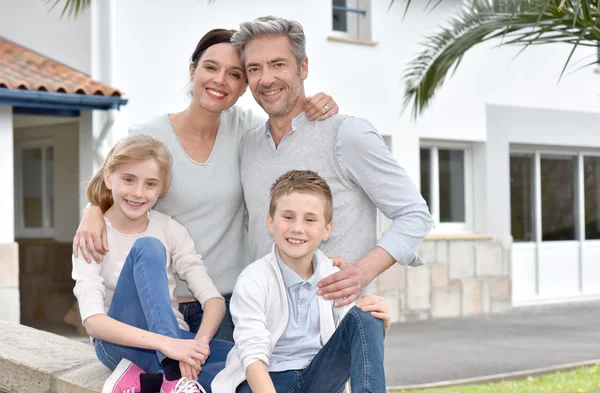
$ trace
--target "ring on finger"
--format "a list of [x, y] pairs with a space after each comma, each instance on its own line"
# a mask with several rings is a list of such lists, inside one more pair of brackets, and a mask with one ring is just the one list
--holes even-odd
[[323, 108], [325, 114], [328, 113], [329, 109], [327, 105], [326, 104]]

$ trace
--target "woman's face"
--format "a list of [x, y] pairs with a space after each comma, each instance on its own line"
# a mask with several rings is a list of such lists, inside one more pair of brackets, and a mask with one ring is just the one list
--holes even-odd
[[190, 65], [190, 77], [192, 81], [193, 100], [206, 110], [214, 113], [218, 113], [231, 107], [235, 104], [240, 96], [245, 92], [247, 85], [245, 75], [241, 61], [238, 53], [231, 44], [225, 43], [220, 43], [210, 47], [205, 51], [200, 59], [196, 68]]

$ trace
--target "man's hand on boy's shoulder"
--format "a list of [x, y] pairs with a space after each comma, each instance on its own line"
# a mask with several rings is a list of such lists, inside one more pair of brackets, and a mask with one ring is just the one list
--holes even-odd
[[359, 266], [349, 264], [341, 257], [334, 257], [332, 260], [335, 266], [339, 267], [341, 270], [319, 281], [318, 286], [319, 288], [318, 295], [323, 296], [326, 300], [339, 299], [335, 301], [335, 307], [342, 307], [351, 303], [359, 297], [363, 287], [367, 285], [369, 281], [366, 277], [365, 272]]

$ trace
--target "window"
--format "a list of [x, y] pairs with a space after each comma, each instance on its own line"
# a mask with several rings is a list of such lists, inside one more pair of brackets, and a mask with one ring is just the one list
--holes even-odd
[[577, 215], [576, 206], [577, 158], [572, 156], [546, 155], [542, 155], [540, 159], [541, 188], [542, 236], [542, 241], [554, 241], [575, 240], [577, 227], [576, 219]]
[[420, 148], [420, 164], [421, 192], [429, 207], [437, 228], [443, 230], [459, 229], [472, 230], [470, 197], [471, 193], [470, 168], [470, 151], [469, 147], [451, 146], [431, 146], [425, 145]]
[[584, 156], [583, 163], [584, 177], [584, 205], [585, 239], [600, 239], [600, 157]]
[[526, 148], [518, 148], [510, 154], [511, 230], [514, 242], [557, 241], [600, 240], [600, 156], [581, 152], [549, 152], [542, 150], [536, 153], [533, 148], [529, 153]]
[[370, 0], [332, 0], [332, 29], [335, 34], [358, 40], [371, 40], [370, 25]]
[[534, 174], [534, 154], [511, 154], [510, 163], [511, 219], [512, 237], [515, 242], [520, 242], [535, 241], [535, 231], [534, 208], [535, 201]]
[[15, 153], [15, 217], [16, 235], [20, 237], [49, 237], [53, 236], [54, 218], [54, 149], [50, 142], [29, 143], [17, 144]]

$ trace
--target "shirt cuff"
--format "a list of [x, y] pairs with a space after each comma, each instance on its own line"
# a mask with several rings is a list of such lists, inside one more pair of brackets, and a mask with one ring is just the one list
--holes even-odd
[[377, 245], [389, 253], [400, 265], [416, 267], [424, 265], [424, 262], [418, 254], [406, 245], [400, 237], [388, 230], [382, 234], [381, 238]]

